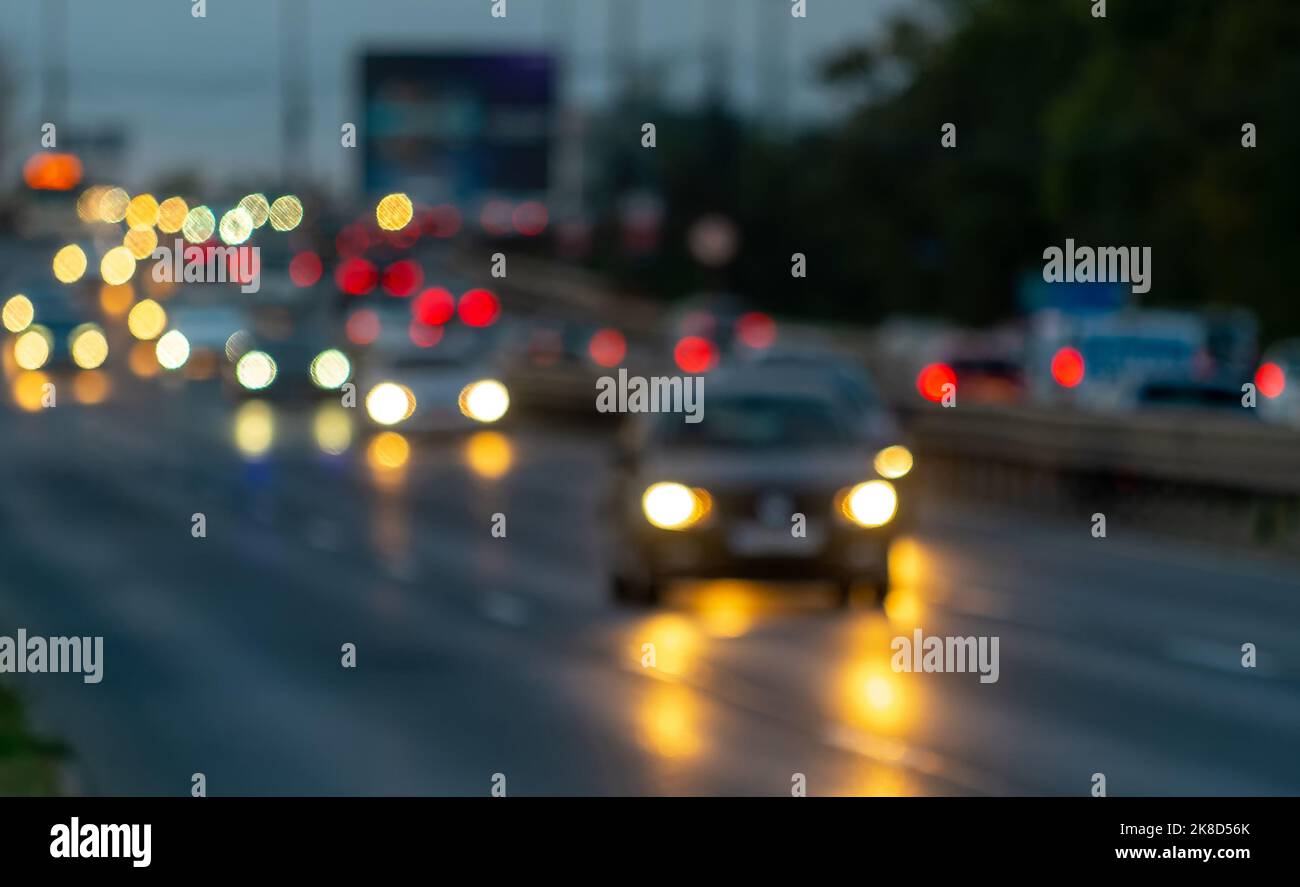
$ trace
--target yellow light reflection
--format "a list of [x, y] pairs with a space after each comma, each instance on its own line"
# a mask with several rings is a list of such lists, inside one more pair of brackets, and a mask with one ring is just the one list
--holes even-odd
[[662, 613], [649, 618], [635, 626], [629, 635], [629, 649], [634, 665], [654, 677], [684, 675], [698, 655], [701, 640], [698, 628], [691, 620], [678, 613]]
[[656, 684], [647, 688], [645, 696], [638, 702], [636, 714], [638, 738], [641, 744], [657, 755], [672, 759], [695, 758], [702, 750], [704, 745], [700, 723], [699, 706], [688, 687], [675, 684]]
[[137, 342], [132, 347], [128, 356], [128, 365], [132, 373], [139, 378], [151, 378], [157, 375], [162, 370], [156, 359], [154, 347], [149, 342]]
[[885, 612], [891, 623], [901, 628], [909, 628], [916, 627], [921, 620], [925, 611], [924, 602], [920, 594], [913, 587], [904, 587], [895, 585], [886, 595], [884, 603]]
[[509, 439], [503, 434], [493, 431], [481, 431], [475, 433], [465, 440], [463, 455], [466, 465], [479, 477], [490, 480], [498, 479], [508, 473], [513, 463], [513, 449]]
[[366, 461], [376, 486], [382, 489], [394, 490], [402, 486], [405, 480], [410, 454], [410, 445], [404, 437], [396, 432], [386, 431], [375, 436], [366, 448]]
[[754, 625], [764, 601], [762, 591], [757, 584], [735, 580], [719, 580], [705, 583], [684, 599], [688, 608], [696, 615], [705, 632], [711, 636], [721, 638], [737, 638], [748, 632]]
[[371, 441], [367, 449], [367, 460], [374, 469], [396, 469], [404, 467], [408, 462], [410, 454], [410, 446], [406, 439], [401, 435], [395, 432], [384, 432], [375, 436]]
[[47, 390], [46, 386], [52, 384], [46, 374], [34, 371], [24, 371], [17, 374], [12, 383], [11, 392], [15, 405], [24, 411], [33, 412], [40, 410], [44, 405]]
[[252, 400], [241, 405], [234, 415], [233, 428], [233, 438], [236, 448], [243, 457], [250, 458], [259, 458], [269, 451], [274, 442], [275, 432], [275, 415], [269, 404], [259, 400]]
[[856, 662], [846, 670], [842, 679], [841, 700], [844, 714], [849, 725], [889, 735], [897, 735], [905, 731], [911, 722], [913, 712], [907, 692], [916, 688], [916, 681], [903, 681], [906, 676], [893, 672], [887, 657]]
[[115, 285], [101, 284], [99, 295], [99, 306], [106, 316], [115, 318], [123, 316], [131, 307], [135, 298], [134, 287], [130, 283]]
[[337, 404], [327, 403], [318, 407], [313, 420], [313, 433], [316, 444], [321, 451], [330, 455], [338, 455], [348, 450], [351, 445], [353, 432], [352, 418], [348, 410]]
[[73, 381], [73, 391], [74, 399], [79, 403], [85, 405], [93, 405], [101, 403], [108, 399], [111, 392], [111, 379], [101, 370], [84, 370], [76, 374]]
[[906, 536], [896, 538], [891, 544], [888, 555], [891, 585], [909, 588], [921, 587], [925, 580], [924, 569], [926, 557], [921, 544], [913, 537]]

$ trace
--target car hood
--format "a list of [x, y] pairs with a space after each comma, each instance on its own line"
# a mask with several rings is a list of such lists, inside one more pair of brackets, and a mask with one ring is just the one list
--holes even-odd
[[648, 454], [642, 460], [637, 471], [637, 478], [647, 484], [662, 481], [675, 481], [717, 492], [775, 485], [790, 489], [820, 490], [848, 485], [877, 477], [872, 464], [874, 451], [863, 447], [818, 449], [693, 450], [664, 451]]

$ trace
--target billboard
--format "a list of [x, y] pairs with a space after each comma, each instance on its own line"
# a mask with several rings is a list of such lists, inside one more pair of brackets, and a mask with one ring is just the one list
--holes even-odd
[[363, 124], [359, 137], [363, 186], [368, 196], [403, 190], [416, 200], [429, 203], [452, 202], [465, 206], [492, 195], [512, 196], [537, 195], [549, 189], [557, 66], [551, 56], [542, 54], [369, 54], [364, 55], [362, 76]]

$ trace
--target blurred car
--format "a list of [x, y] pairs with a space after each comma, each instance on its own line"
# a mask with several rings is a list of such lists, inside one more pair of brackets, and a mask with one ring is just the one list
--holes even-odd
[[599, 332], [595, 325], [555, 319], [536, 318], [524, 322], [526, 327], [511, 345], [503, 378], [517, 407], [536, 412], [590, 415], [592, 408], [596, 379], [611, 372], [609, 367], [598, 365], [591, 354], [593, 338]]
[[436, 344], [426, 347], [409, 345], [402, 350], [374, 353], [358, 387], [359, 396], [364, 397], [366, 414], [372, 425], [384, 427], [400, 426], [403, 431], [457, 431], [497, 422], [507, 413], [511, 403], [508, 389], [502, 381], [502, 354], [499, 346], [505, 333], [501, 324], [486, 328], [473, 328], [451, 323], [444, 327]]
[[964, 402], [973, 403], [1013, 404], [1020, 401], [1024, 393], [1023, 367], [1014, 360], [1007, 357], [979, 355], [953, 358], [947, 362], [956, 378]]
[[187, 376], [192, 379], [220, 378], [230, 385], [234, 385], [234, 362], [229, 358], [245, 343], [252, 340], [245, 329], [245, 319], [238, 309], [228, 304], [216, 303], [203, 304], [182, 302], [171, 307], [168, 319], [169, 327], [180, 332], [189, 344], [189, 356], [186, 366]]
[[1257, 413], [1253, 410], [1243, 409], [1243, 393], [1237, 380], [1219, 379], [1157, 379], [1143, 380], [1134, 387], [1127, 405], [1131, 410], [1139, 412], [1168, 412], [1195, 413], [1214, 412], [1227, 416], [1249, 420], [1257, 418]]
[[353, 363], [346, 350], [336, 346], [329, 328], [322, 318], [305, 316], [285, 309], [270, 309], [252, 313], [246, 328], [240, 330], [226, 346], [226, 356], [234, 368], [227, 381], [228, 392], [236, 396], [256, 396], [309, 402], [338, 389], [353, 377]]
[[[623, 602], [657, 602], [666, 582], [679, 578], [826, 579], [835, 583], [841, 606], [849, 604], [852, 588], [860, 581], [872, 583], [881, 601], [888, 586], [888, 551], [905, 515], [906, 478], [912, 467], [912, 454], [895, 439], [872, 438], [844, 398], [817, 381], [774, 370], [751, 369], [729, 376], [709, 377], [702, 422], [688, 424], [680, 413], [649, 414], [635, 424], [625, 447], [611, 505], [615, 547], [612, 557], [611, 592]], [[893, 427], [886, 416], [875, 427]]]
[[[25, 288], [6, 302], [6, 328], [12, 328], [4, 366], [9, 370], [39, 370], [56, 373], [98, 368], [107, 361], [109, 348], [106, 335], [100, 326], [90, 320], [65, 291], [38, 286]], [[25, 305], [20, 305], [18, 300], [25, 300]]]

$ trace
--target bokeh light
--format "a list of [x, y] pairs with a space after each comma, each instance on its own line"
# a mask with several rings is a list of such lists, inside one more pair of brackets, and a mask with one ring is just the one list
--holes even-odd
[[127, 207], [124, 219], [127, 225], [131, 228], [144, 227], [151, 228], [158, 222], [159, 204], [152, 194], [138, 194], [130, 200]]
[[294, 195], [285, 195], [278, 198], [270, 205], [269, 216], [273, 230], [284, 232], [293, 230], [301, 223], [303, 216], [303, 206], [300, 200]]
[[104, 282], [115, 285], [125, 283], [132, 278], [136, 269], [136, 259], [130, 250], [123, 246], [119, 246], [108, 250], [101, 259], [100, 268], [100, 273]]
[[135, 338], [142, 340], [150, 340], [158, 337], [165, 328], [167, 321], [167, 314], [160, 304], [151, 299], [145, 299], [133, 306], [130, 311], [127, 319], [128, 329]]
[[21, 368], [27, 370], [37, 370], [44, 366], [50, 357], [52, 346], [52, 341], [49, 332], [40, 326], [32, 326], [18, 336], [13, 342], [13, 355], [15, 363]]
[[249, 390], [261, 390], [266, 388], [274, 382], [277, 374], [277, 365], [271, 356], [261, 351], [254, 350], [246, 353], [237, 361], [235, 369], [236, 378], [240, 385]]
[[183, 366], [189, 358], [190, 352], [190, 346], [187, 338], [178, 330], [173, 329], [165, 333], [157, 342], [155, 352], [159, 365], [168, 370], [174, 370]]
[[462, 322], [471, 327], [486, 327], [494, 323], [498, 316], [500, 308], [497, 298], [490, 290], [478, 288], [469, 290], [461, 296], [458, 306], [458, 314]]
[[244, 243], [251, 235], [255, 225], [252, 215], [242, 206], [237, 206], [224, 214], [220, 222], [219, 231], [221, 240], [228, 245], [238, 245]]
[[679, 340], [674, 349], [674, 360], [678, 367], [685, 373], [700, 374], [708, 372], [716, 366], [718, 359], [718, 348], [712, 341], [700, 336], [686, 336]]
[[261, 193], [255, 193], [244, 196], [239, 202], [238, 207], [243, 209], [247, 214], [254, 228], [259, 228], [267, 223], [270, 213], [270, 207], [266, 196]]
[[12, 333], [19, 333], [26, 329], [34, 320], [34, 306], [28, 297], [22, 294], [16, 294], [8, 299], [5, 303], [2, 312], [3, 324], [6, 330]]
[[157, 246], [157, 235], [152, 227], [134, 227], [124, 235], [123, 245], [136, 260], [144, 260], [150, 257]]
[[387, 231], [398, 231], [404, 228], [411, 220], [413, 216], [413, 205], [410, 198], [405, 193], [394, 193], [386, 196], [380, 200], [376, 208], [376, 219], [380, 228]]
[[96, 369], [104, 363], [109, 353], [108, 341], [102, 329], [97, 324], [88, 323], [77, 326], [69, 335], [69, 350], [74, 363], [81, 369], [90, 370]]
[[159, 205], [157, 216], [157, 226], [162, 232], [172, 234], [180, 232], [187, 218], [189, 211], [188, 205], [182, 197], [174, 196], [166, 199]]
[[216, 219], [211, 209], [204, 205], [200, 205], [189, 210], [182, 226], [182, 232], [184, 239], [192, 243], [204, 243], [212, 237], [216, 227]]
[[351, 373], [351, 365], [347, 356], [342, 352], [336, 349], [329, 349], [320, 353], [313, 359], [310, 369], [310, 373], [313, 383], [318, 387], [328, 390], [338, 389], [347, 381]]
[[52, 262], [52, 269], [55, 277], [62, 283], [69, 284], [77, 281], [83, 276], [87, 267], [87, 258], [84, 251], [78, 245], [70, 244], [61, 248], [55, 255]]

